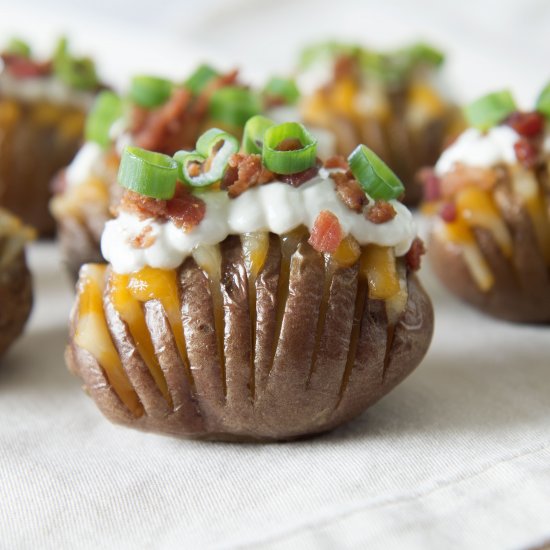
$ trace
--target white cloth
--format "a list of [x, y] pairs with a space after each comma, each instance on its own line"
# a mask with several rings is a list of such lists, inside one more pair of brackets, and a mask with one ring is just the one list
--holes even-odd
[[[424, 270], [423, 275], [436, 307], [436, 329], [433, 344], [423, 364], [397, 389], [352, 424], [313, 440], [285, 444], [247, 445], [189, 442], [136, 432], [108, 424], [64, 367], [63, 352], [72, 291], [60, 272], [58, 252], [52, 245], [33, 245], [30, 259], [36, 275], [36, 308], [25, 336], [13, 347], [0, 366], [0, 549], [191, 548], [378, 548], [491, 549], [536, 547], [550, 540], [550, 327], [515, 326], [487, 318], [454, 300]], [[456, 3], [427, 0], [342, 0], [328, 4], [312, 0], [269, 2], [210, 0], [199, 3], [173, 0], [153, 10], [149, 1], [140, 0], [129, 10], [125, 0], [102, 1], [103, 9], [91, 2], [24, 0], [0, 0], [0, 32], [30, 35], [47, 50], [55, 33], [69, 29], [80, 52], [97, 51], [103, 75], [122, 86], [132, 71], [181, 76], [199, 60], [225, 61], [227, 66], [242, 65], [261, 76], [288, 68], [299, 44], [311, 39], [341, 36], [389, 46], [423, 35], [449, 49], [452, 89], [467, 98], [494, 88], [513, 86], [522, 101], [531, 101], [548, 76], [546, 60], [550, 5], [542, 0], [466, 0]]]
[[353, 423], [330, 434], [306, 441], [281, 444], [228, 444], [181, 441], [109, 425], [65, 368], [62, 356], [66, 338], [66, 320], [72, 299], [70, 284], [59, 275], [57, 250], [51, 245], [33, 245], [30, 257], [36, 275], [37, 304], [26, 334], [1, 362], [0, 380], [0, 549], [118, 548], [374, 548], [526, 548], [550, 539], [550, 327], [515, 326], [485, 317], [452, 299], [424, 269], [423, 277], [435, 303], [436, 329], [433, 344], [423, 364], [397, 389]]

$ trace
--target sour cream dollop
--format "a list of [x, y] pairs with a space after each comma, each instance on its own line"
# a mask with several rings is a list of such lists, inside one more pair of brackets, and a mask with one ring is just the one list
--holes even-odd
[[[382, 224], [375, 224], [366, 219], [364, 215], [350, 210], [338, 197], [334, 183], [328, 170], [321, 169], [316, 177], [297, 188], [282, 182], [274, 182], [248, 190], [235, 199], [230, 199], [226, 193], [217, 191], [200, 193], [206, 205], [206, 213], [204, 219], [190, 231], [186, 232], [169, 221], [161, 222], [152, 218], [142, 220], [133, 213], [123, 212], [115, 219], [107, 222], [101, 244], [103, 255], [117, 273], [131, 273], [147, 266], [166, 269], [177, 268], [198, 246], [219, 244], [228, 236], [261, 231], [284, 234], [304, 224], [310, 231], [320, 211], [327, 210], [336, 215], [345, 234], [352, 235], [362, 246], [371, 243], [395, 248], [396, 255], [402, 256], [408, 251], [416, 234], [416, 226], [410, 211], [398, 201], [390, 201], [397, 214], [392, 220]], [[132, 245], [134, 239], [145, 232], [153, 243], [145, 248], [138, 248]]]
[[470, 128], [463, 132], [451, 146], [444, 151], [435, 167], [436, 174], [441, 175], [452, 170], [456, 163], [460, 163], [471, 166], [487, 168], [501, 163], [510, 164], [515, 164], [517, 160], [514, 148], [514, 144], [521, 138], [510, 126], [495, 126], [486, 132], [482, 132], [475, 128]]

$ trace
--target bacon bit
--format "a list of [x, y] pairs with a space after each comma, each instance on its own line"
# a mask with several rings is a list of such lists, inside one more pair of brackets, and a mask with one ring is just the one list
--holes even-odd
[[300, 140], [296, 138], [286, 138], [277, 145], [276, 150], [279, 151], [293, 151], [300, 150], [303, 146]]
[[334, 80], [344, 79], [349, 77], [353, 78], [357, 76], [358, 68], [357, 59], [350, 55], [341, 55], [335, 60], [333, 70]]
[[142, 249], [147, 248], [153, 245], [157, 238], [152, 234], [152, 226], [147, 224], [140, 233], [130, 240], [130, 244], [135, 248]]
[[422, 185], [424, 194], [424, 200], [428, 202], [435, 202], [441, 198], [441, 183], [440, 179], [432, 168], [426, 167], [421, 169], [420, 169], [416, 176], [417, 181]]
[[544, 118], [539, 112], [527, 112], [523, 113], [519, 112], [515, 112], [507, 118], [506, 124], [513, 128], [516, 132], [522, 136], [531, 138], [540, 134], [544, 128]]
[[392, 204], [386, 201], [382, 200], [377, 200], [365, 213], [365, 217], [371, 222], [375, 224], [381, 224], [385, 223], [389, 221], [395, 217], [397, 213], [394, 208]]
[[341, 155], [336, 155], [328, 158], [324, 163], [324, 167], [328, 169], [334, 169], [339, 168], [348, 171], [349, 169], [349, 165], [347, 159]]
[[423, 242], [420, 238], [416, 237], [413, 241], [410, 248], [405, 257], [407, 268], [413, 271], [418, 271], [421, 266], [421, 256], [425, 254], [426, 250]]
[[335, 172], [331, 174], [331, 178], [335, 181], [337, 195], [346, 206], [353, 211], [360, 213], [369, 201], [366, 195], [360, 186], [359, 182], [352, 176], [350, 178], [350, 173]]
[[332, 212], [324, 210], [319, 213], [312, 228], [308, 242], [316, 251], [323, 253], [334, 253], [337, 249], [343, 239], [343, 232], [338, 219]]
[[191, 193], [186, 187], [179, 185], [176, 190], [175, 196], [166, 203], [166, 216], [171, 220], [173, 224], [188, 231], [200, 223], [204, 218], [206, 211], [206, 205], [203, 200]]
[[516, 156], [518, 160], [525, 168], [530, 169], [534, 167], [537, 163], [539, 159], [539, 151], [536, 145], [527, 139], [522, 138], [514, 144], [514, 149]]
[[230, 157], [226, 173], [222, 182], [222, 188], [227, 189], [230, 198], [234, 198], [238, 196], [248, 189], [260, 185], [273, 181], [275, 178], [274, 174], [263, 166], [262, 162], [261, 155], [251, 154], [251, 155], [236, 153]]
[[439, 216], [447, 223], [454, 222], [457, 218], [458, 212], [455, 203], [449, 202], [442, 205], [439, 211]]
[[6, 53], [0, 56], [9, 73], [15, 77], [20, 79], [46, 76], [50, 75], [52, 71], [52, 66], [51, 62], [40, 62], [18, 55]]
[[278, 175], [278, 177], [281, 181], [290, 185], [294, 187], [298, 187], [318, 174], [319, 170], [322, 165], [321, 161], [317, 157], [315, 165], [308, 169], [294, 174]]
[[195, 131], [192, 136], [187, 132], [186, 123], [189, 118], [188, 107], [192, 98], [191, 92], [182, 88], [174, 90], [170, 99], [164, 104], [158, 108], [148, 112], [145, 118], [142, 110], [133, 110], [138, 122], [134, 137], [135, 144], [139, 147], [172, 155], [177, 149], [194, 146]]
[[444, 174], [440, 180], [441, 197], [446, 198], [451, 198], [459, 191], [468, 186], [474, 185], [484, 190], [489, 191], [495, 186], [498, 180], [497, 170], [494, 168], [488, 168], [469, 166], [462, 164], [457, 164], [453, 170]]

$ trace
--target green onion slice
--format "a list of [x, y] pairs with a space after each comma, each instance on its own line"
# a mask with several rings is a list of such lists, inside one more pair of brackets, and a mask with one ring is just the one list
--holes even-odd
[[508, 117], [511, 114], [517, 110], [515, 101], [509, 90], [503, 90], [483, 96], [465, 107], [464, 111], [466, 118], [470, 125], [479, 129], [485, 131], [498, 124]]
[[136, 147], [126, 147], [123, 152], [118, 174], [118, 181], [121, 186], [143, 195], [157, 199], [170, 199], [174, 196], [178, 175], [178, 164], [174, 159], [167, 155], [146, 150]]
[[248, 120], [244, 128], [242, 147], [242, 149], [245, 153], [252, 154], [261, 154], [263, 149], [264, 133], [265, 135], [266, 130], [275, 124], [272, 120], [261, 115], [256, 115]]
[[389, 200], [398, 198], [404, 191], [404, 187], [402, 183], [389, 167], [370, 149], [363, 145], [359, 145], [348, 157], [349, 166], [354, 176], [368, 195], [375, 200]]
[[199, 66], [191, 76], [184, 82], [184, 86], [195, 95], [199, 95], [211, 81], [219, 75], [219, 73], [209, 65], [204, 64]]
[[262, 108], [261, 102], [259, 96], [251, 90], [234, 86], [225, 86], [214, 91], [210, 98], [209, 105], [209, 113], [211, 118], [215, 121], [236, 128], [242, 128], [248, 119], [261, 112]]
[[300, 93], [295, 81], [293, 79], [274, 76], [268, 81], [263, 90], [263, 95], [271, 98], [282, 99], [285, 104], [292, 105], [296, 103], [300, 97]]
[[[264, 136], [262, 155], [263, 162], [266, 167], [273, 172], [285, 175], [297, 173], [304, 171], [313, 166], [316, 161], [316, 157], [317, 141], [302, 124], [294, 122], [288, 122], [281, 124], [272, 126], [266, 129]], [[296, 139], [301, 143], [302, 148], [294, 150], [278, 150], [278, 147], [286, 140], [293, 140]]]
[[165, 103], [169, 98], [172, 92], [173, 84], [171, 81], [161, 78], [152, 76], [140, 75], [134, 77], [131, 82], [130, 93], [130, 97], [133, 102], [142, 107], [149, 108], [155, 108]]
[[76, 89], [87, 90], [95, 88], [99, 85], [99, 81], [93, 60], [87, 57], [77, 58], [71, 55], [68, 48], [68, 42], [66, 37], [60, 37], [54, 53], [53, 62], [54, 72], [59, 79], [69, 86]]
[[25, 41], [17, 37], [12, 37], [8, 43], [5, 51], [10, 54], [16, 55], [21, 57], [30, 58], [31, 54], [31, 49], [29, 44]]
[[543, 89], [539, 95], [536, 104], [536, 110], [540, 113], [547, 117], [550, 117], [550, 81]]
[[86, 120], [85, 133], [86, 140], [96, 142], [105, 149], [111, 141], [109, 134], [110, 129], [114, 122], [122, 116], [123, 112], [123, 104], [121, 98], [111, 91], [102, 91], [97, 97], [91, 110]]
[[436, 67], [440, 66], [444, 61], [445, 57], [443, 53], [430, 44], [423, 42], [419, 42], [411, 45], [402, 52], [409, 58], [410, 65], [423, 64], [430, 65]]
[[196, 146], [196, 151], [192, 152], [184, 151], [178, 151], [174, 156], [179, 168], [178, 172], [180, 180], [187, 182], [192, 187], [205, 187], [221, 180], [225, 173], [229, 159], [239, 148], [239, 142], [235, 137], [217, 128], [213, 128], [204, 133], [198, 140]]

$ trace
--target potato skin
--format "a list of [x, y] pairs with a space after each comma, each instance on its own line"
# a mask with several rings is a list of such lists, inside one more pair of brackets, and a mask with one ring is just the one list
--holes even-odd
[[[140, 418], [132, 418], [110, 386], [101, 367], [91, 355], [77, 346], [74, 339], [78, 310], [78, 296], [71, 318], [71, 337], [66, 356], [69, 368], [83, 379], [85, 387], [105, 415], [114, 422], [145, 430], [192, 438], [226, 440], [288, 440], [326, 431], [358, 415], [388, 392], [418, 365], [430, 345], [433, 328], [433, 310], [429, 299], [412, 272], [408, 274], [408, 302], [393, 331], [389, 330], [384, 302], [367, 298], [362, 313], [356, 356], [348, 360], [349, 346], [360, 279], [358, 265], [338, 270], [325, 287], [325, 266], [322, 255], [313, 250], [304, 236], [291, 256], [287, 295], [282, 317], [277, 308], [287, 293], [279, 284], [281, 256], [278, 236], [270, 235], [270, 246], [264, 267], [256, 281], [257, 298], [255, 352], [252, 356], [252, 333], [247, 274], [238, 237], [231, 237], [222, 243], [222, 273], [220, 283], [224, 315], [223, 348], [224, 358], [222, 370], [219, 356], [210, 281], [190, 258], [179, 269], [181, 311], [192, 382], [188, 381], [160, 301], [145, 302], [146, 318], [173, 402], [171, 408], [157, 389], [136, 348], [128, 329], [118, 316], [105, 292], [104, 305], [113, 341], [119, 351], [123, 365], [145, 409]], [[346, 385], [342, 381], [348, 364], [352, 366]], [[386, 346], [387, 334], [394, 335]]]
[[66, 216], [62, 219], [58, 220], [57, 230], [57, 234], [62, 253], [63, 261], [73, 282], [77, 282], [79, 271], [81, 266], [87, 263], [100, 263], [104, 262], [101, 252], [100, 242], [102, 229], [98, 232], [91, 228], [85, 223], [75, 217]]
[[[7, 265], [0, 268], [0, 358], [22, 332], [32, 308], [32, 285], [31, 276], [26, 263], [24, 251], [22, 251]], [[2, 243], [0, 238], [0, 249]]]
[[0, 119], [0, 205], [10, 210], [27, 224], [36, 228], [41, 237], [53, 237], [55, 230], [55, 223], [48, 206], [51, 195], [51, 183], [54, 175], [71, 161], [80, 146], [84, 125], [85, 111], [81, 108], [68, 105], [57, 105], [42, 101], [28, 103], [9, 97], [3, 97], [0, 89], [0, 110], [10, 112], [11, 116]]
[[480, 290], [473, 279], [462, 257], [459, 247], [451, 243], [445, 242], [432, 230], [428, 242], [428, 259], [436, 274], [449, 290], [465, 301], [487, 314], [512, 322], [525, 323], [550, 323], [550, 267], [546, 265], [529, 215], [513, 196], [507, 187], [501, 186], [496, 192], [498, 196], [502, 214], [512, 236], [513, 244], [513, 256], [509, 259], [505, 257], [489, 231], [481, 228], [474, 228], [474, 234], [479, 248], [490, 268], [495, 280], [494, 286], [487, 292]]

